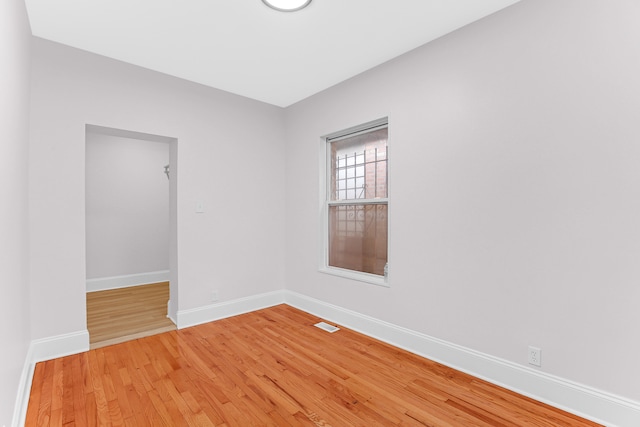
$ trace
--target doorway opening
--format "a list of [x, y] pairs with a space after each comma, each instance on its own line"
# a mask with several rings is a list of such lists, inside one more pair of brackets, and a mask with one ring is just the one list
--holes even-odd
[[176, 223], [177, 139], [168, 137], [87, 124], [85, 131], [85, 199], [87, 322], [91, 349], [176, 329], [174, 308], [177, 304], [177, 228]]

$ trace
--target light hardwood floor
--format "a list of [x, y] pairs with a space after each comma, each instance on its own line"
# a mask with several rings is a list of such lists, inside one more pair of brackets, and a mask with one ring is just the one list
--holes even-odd
[[278, 306], [193, 327], [139, 339], [37, 364], [27, 414], [27, 426], [240, 426], [368, 426], [591, 426], [595, 424], [344, 328], [332, 334], [312, 326], [321, 319], [285, 305]]
[[145, 285], [118, 289], [87, 293], [87, 325], [90, 337], [90, 348], [93, 349], [176, 329], [175, 325], [167, 317], [167, 303], [169, 299], [169, 281]]

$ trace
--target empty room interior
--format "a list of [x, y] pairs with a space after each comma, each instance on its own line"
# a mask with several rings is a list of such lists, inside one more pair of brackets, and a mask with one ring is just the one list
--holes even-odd
[[[0, 426], [45, 425], [575, 425], [638, 426], [640, 421], [640, 2], [634, 0], [380, 0], [244, 1], [96, 1], [3, 0], [0, 5], [0, 298], [1, 333]], [[157, 282], [166, 283], [166, 332], [90, 350], [87, 300], [91, 293], [113, 288], [126, 290]], [[536, 404], [552, 415], [531, 415]]]

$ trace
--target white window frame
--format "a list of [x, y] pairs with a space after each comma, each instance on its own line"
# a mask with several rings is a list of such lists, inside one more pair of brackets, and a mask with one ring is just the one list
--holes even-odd
[[[329, 249], [329, 206], [344, 204], [352, 205], [354, 201], [331, 201], [330, 190], [330, 178], [329, 167], [331, 163], [331, 143], [341, 139], [354, 136], [360, 133], [370, 132], [377, 129], [389, 127], [389, 121], [387, 117], [320, 137], [320, 148], [319, 152], [320, 164], [320, 213], [319, 258], [319, 272], [331, 275], [385, 287], [390, 287], [389, 274], [383, 276], [330, 266], [328, 261]], [[358, 199], [356, 204], [386, 204], [388, 211], [389, 197], [376, 199]], [[389, 183], [387, 179], [387, 197]], [[387, 162], [387, 172], [389, 166]]]

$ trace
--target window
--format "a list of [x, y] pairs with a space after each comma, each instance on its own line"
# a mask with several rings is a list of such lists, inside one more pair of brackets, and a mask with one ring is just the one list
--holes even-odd
[[327, 194], [325, 203], [326, 225], [326, 267], [330, 269], [341, 269], [376, 276], [378, 281], [385, 279], [387, 261], [388, 207], [388, 153], [387, 149], [388, 129], [386, 120], [347, 131], [326, 138], [327, 162]]

